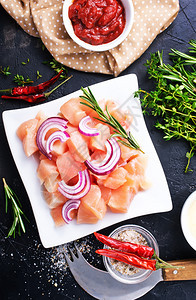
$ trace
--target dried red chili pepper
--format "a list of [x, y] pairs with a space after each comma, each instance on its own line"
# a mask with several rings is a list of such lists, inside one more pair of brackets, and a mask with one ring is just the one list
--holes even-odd
[[138, 268], [145, 269], [153, 270], [154, 271], [164, 266], [155, 260], [153, 260], [143, 259], [138, 256], [137, 255], [124, 252], [110, 249], [99, 249], [95, 251], [98, 254], [109, 257], [110, 258], [115, 259], [122, 262], [126, 263]]
[[14, 96], [30, 95], [34, 94], [38, 94], [42, 93], [48, 89], [51, 86], [58, 80], [60, 76], [63, 71], [62, 69], [60, 72], [49, 80], [40, 84], [36, 86], [32, 86], [16, 87], [9, 89], [0, 90], [0, 92], [9, 93]]
[[21, 100], [31, 103], [38, 103], [46, 100], [47, 98], [47, 94], [49, 93], [45, 93], [45, 94], [28, 95], [13, 96], [9, 95], [2, 95], [1, 98], [4, 99], [8, 99]]
[[137, 244], [132, 243], [128, 242], [123, 242], [118, 240], [95, 232], [94, 234], [97, 239], [101, 242], [110, 247], [113, 248], [123, 251], [133, 253], [139, 256], [140, 257], [149, 258], [149, 259], [157, 257], [155, 252], [154, 249], [148, 246]]
[[3, 99], [7, 99], [22, 100], [31, 103], [36, 103], [45, 101], [50, 95], [51, 94], [58, 88], [72, 77], [72, 75], [62, 82], [52, 90], [49, 92], [40, 94], [30, 95], [22, 95], [18, 96], [6, 95], [2, 95], [1, 98]]
[[183, 268], [185, 267], [178, 266], [174, 266], [166, 262], [161, 263], [155, 259], [145, 259], [138, 256], [134, 254], [129, 253], [115, 250], [109, 249], [99, 249], [95, 251], [98, 254], [109, 257], [110, 258], [115, 259], [124, 263], [126, 263], [138, 268], [151, 270], [153, 271], [157, 270], [161, 268]]

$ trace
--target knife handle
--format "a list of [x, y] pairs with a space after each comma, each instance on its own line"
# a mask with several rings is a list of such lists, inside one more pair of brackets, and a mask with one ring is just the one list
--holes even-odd
[[167, 269], [163, 269], [163, 277], [165, 281], [187, 280], [196, 280], [196, 259], [185, 259], [183, 260], [182, 260], [171, 261], [167, 262], [175, 266], [181, 266], [185, 268]]

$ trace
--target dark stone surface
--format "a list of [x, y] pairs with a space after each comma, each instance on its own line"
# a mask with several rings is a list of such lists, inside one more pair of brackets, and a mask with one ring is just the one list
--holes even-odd
[[[7, 181], [22, 200], [24, 210], [30, 221], [26, 226], [27, 232], [20, 237], [5, 239], [9, 227], [12, 220], [10, 214], [6, 216], [2, 182], [0, 186], [0, 299], [53, 299], [57, 300], [66, 299], [93, 299], [79, 287], [72, 277], [68, 269], [65, 270], [61, 267], [55, 264], [55, 260], [63, 262], [56, 249], [44, 249], [41, 245], [32, 210], [25, 190], [16, 168], [6, 140], [3, 124], [1, 118], [0, 123], [1, 148], [0, 153], [0, 178], [5, 177]], [[158, 241], [160, 248], [161, 257], [166, 260], [190, 258], [196, 258], [196, 253], [188, 244], [183, 236], [180, 224], [180, 215], [183, 204], [188, 195], [196, 189], [196, 157], [193, 158], [191, 166], [194, 172], [184, 175], [184, 167], [186, 163], [185, 153], [189, 148], [187, 144], [182, 141], [175, 141], [165, 142], [162, 138], [163, 134], [153, 127], [154, 119], [147, 116], [146, 121], [150, 134], [163, 166], [170, 190], [173, 203], [173, 210], [169, 212], [133, 218], [130, 222], [143, 226], [152, 232]], [[12, 73], [27, 75], [35, 79], [37, 69], [43, 76], [43, 81], [47, 79], [54, 74], [51, 69], [41, 63], [52, 58], [47, 51], [42, 51], [40, 40], [27, 35], [5, 11], [0, 6], [0, 65], [5, 66], [9, 65]], [[195, 0], [182, 0], [181, 9], [175, 21], [168, 29], [158, 36], [146, 52], [133, 64], [124, 71], [120, 76], [131, 73], [137, 73], [140, 87], [144, 89], [151, 89], [151, 84], [147, 78], [146, 70], [143, 65], [149, 57], [149, 53], [164, 49], [164, 57], [167, 62], [170, 48], [177, 48], [183, 51], [187, 50], [187, 44], [190, 39], [196, 39], [196, 23]], [[146, 300], [163, 299], [178, 299], [182, 300], [196, 299], [196, 285], [194, 281], [185, 282], [161, 282], [151, 291], [140, 299]], [[50, 97], [50, 101], [88, 85], [112, 78], [110, 75], [91, 74], [70, 70], [69, 73], [74, 75], [74, 79], [64, 88], [63, 86]], [[3, 110], [27, 107], [27, 103], [0, 100], [0, 108], [2, 114]], [[0, 76], [0, 89], [13, 87], [12, 76], [6, 78]], [[92, 264], [103, 267], [96, 257], [89, 254], [85, 255]], [[96, 246], [96, 240], [91, 236], [87, 238], [87, 242], [92, 248]], [[105, 234], [109, 234], [115, 225], [101, 231]], [[24, 67], [21, 62], [26, 60], [30, 58], [30, 63]], [[129, 223], [126, 221], [121, 224]]]

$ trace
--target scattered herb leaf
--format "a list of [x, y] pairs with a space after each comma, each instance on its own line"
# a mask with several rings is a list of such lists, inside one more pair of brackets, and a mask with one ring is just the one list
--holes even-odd
[[45, 46], [42, 42], [42, 46], [41, 47], [43, 52], [46, 48]]
[[6, 214], [8, 211], [8, 204], [9, 200], [11, 201], [13, 216], [13, 222], [8, 234], [7, 237], [12, 236], [12, 234], [15, 239], [16, 231], [17, 228], [18, 230], [18, 234], [21, 235], [21, 228], [24, 233], [25, 233], [25, 227], [22, 218], [23, 215], [25, 219], [28, 220], [21, 209], [22, 207], [20, 202], [17, 196], [14, 192], [7, 184], [5, 180], [5, 178], [3, 178], [4, 189], [5, 193], [6, 205]]
[[38, 70], [37, 71], [36, 75], [37, 73], [37, 79], [41, 78], [42, 76]]
[[11, 75], [10, 68], [9, 66], [5, 67], [0, 66], [0, 74], [5, 75], [3, 76], [7, 76]]
[[25, 65], [29, 63], [30, 59], [29, 61], [29, 58], [27, 58], [27, 62], [21, 62], [21, 64]]

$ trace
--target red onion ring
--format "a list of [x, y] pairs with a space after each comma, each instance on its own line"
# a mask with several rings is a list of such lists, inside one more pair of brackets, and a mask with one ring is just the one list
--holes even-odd
[[91, 120], [90, 116], [87, 116], [83, 118], [82, 119], [79, 124], [79, 129], [80, 133], [81, 133], [86, 136], [95, 136], [99, 135], [99, 133], [97, 129], [96, 128], [92, 128], [87, 125]]
[[46, 148], [46, 143], [45, 138], [46, 134], [49, 130], [55, 128], [60, 130], [58, 131], [62, 131], [64, 132], [67, 127], [68, 120], [67, 122], [65, 119], [58, 117], [52, 117], [47, 119], [39, 126], [36, 137], [36, 142], [38, 147], [42, 154], [44, 154], [47, 158], [51, 159], [51, 156], [47, 153]]
[[89, 192], [91, 184], [90, 175], [88, 170], [86, 168], [86, 170], [78, 172], [79, 178], [79, 179], [76, 185], [72, 186], [67, 185], [63, 180], [58, 183], [59, 187], [58, 186], [58, 191], [67, 198], [70, 199], [79, 199], [83, 197]]
[[96, 161], [97, 160], [91, 161], [91, 164], [95, 164], [96, 166], [96, 163], [98, 167], [100, 167], [106, 165], [111, 158], [111, 157], [113, 153], [113, 149], [110, 142], [107, 139], [105, 143], [105, 144], [107, 151], [106, 155], [102, 162]]
[[62, 212], [62, 216], [64, 220], [67, 223], [71, 223], [69, 222], [73, 220], [72, 219], [70, 215], [70, 212], [75, 209], [79, 209], [78, 208], [80, 204], [80, 200], [69, 200], [63, 205]]
[[97, 175], [106, 175], [112, 172], [116, 166], [120, 159], [121, 155], [121, 150], [119, 145], [117, 141], [113, 138], [109, 139], [111, 140], [107, 140], [110, 144], [112, 148], [112, 153], [110, 158], [107, 163], [103, 165], [102, 163], [98, 164], [96, 164], [87, 160], [84, 162], [88, 169], [93, 173]]
[[45, 145], [45, 149], [47, 153], [50, 157], [51, 159], [52, 157], [52, 155], [50, 153], [53, 149], [54, 142], [58, 140], [60, 140], [63, 144], [63, 142], [67, 142], [65, 141], [70, 138], [70, 135], [65, 131], [56, 131], [52, 133], [48, 138]]
[[[83, 190], [85, 186], [86, 180], [86, 176], [89, 176], [88, 170], [87, 169], [83, 171], [79, 171], [78, 174], [79, 178], [77, 183], [75, 185], [71, 186], [66, 184], [63, 180], [60, 183], [59, 181], [59, 186], [61, 186], [67, 194], [71, 195], [73, 194], [77, 194]], [[67, 198], [69, 198], [68, 196]]]

